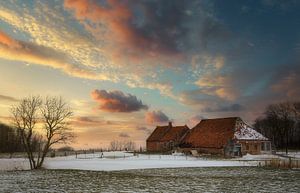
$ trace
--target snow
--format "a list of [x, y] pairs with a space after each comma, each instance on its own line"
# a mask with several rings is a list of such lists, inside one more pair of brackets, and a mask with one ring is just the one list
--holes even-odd
[[267, 140], [269, 139], [263, 136], [263, 135], [256, 131], [252, 128], [245, 124], [243, 124], [241, 128], [240, 126], [240, 129], [236, 130], [234, 134], [235, 139], [242, 140]]
[[[289, 157], [296, 158], [300, 158], [300, 151], [289, 151], [288, 154]], [[276, 153], [281, 155], [286, 156], [286, 152], [284, 151], [278, 151], [280, 152], [276, 152]]]
[[75, 157], [71, 156], [67, 158], [67, 162], [65, 158], [58, 158], [48, 159], [46, 163], [45, 162], [45, 167], [49, 169], [77, 169], [82, 170], [105, 171], [123, 170], [134, 169], [164, 168], [189, 167], [210, 167], [233, 166], [249, 166], [249, 163], [240, 162], [236, 161], [228, 160], [207, 160], [198, 158], [182, 156], [168, 155], [149, 155], [141, 154], [138, 156], [133, 156], [133, 154], [119, 152], [114, 155], [120, 157], [115, 159], [109, 158], [96, 158], [98, 157], [87, 159], [76, 159]]
[[237, 158], [240, 160], [248, 160], [246, 161], [255, 160], [263, 160], [276, 159], [280, 159], [281, 157], [277, 155], [269, 154], [265, 154], [255, 155], [247, 154], [245, 155], [241, 158]]
[[[260, 161], [274, 159], [285, 159], [277, 155], [268, 154], [256, 155], [248, 154], [240, 158], [226, 159], [208, 159], [201, 157], [186, 156], [179, 153], [175, 153], [171, 155], [163, 155], [155, 154], [157, 155], [140, 154], [134, 155], [133, 153], [121, 152], [103, 152], [103, 158], [101, 158], [102, 152], [98, 152], [93, 154], [82, 154], [75, 156], [75, 155], [63, 157], [47, 158], [43, 166], [47, 169], [73, 169], [80, 170], [103, 171], [113, 171], [135, 169], [165, 168], [195, 167], [220, 167], [243, 166], [257, 166]], [[24, 170], [29, 169], [29, 165], [27, 159], [23, 158], [14, 158], [10, 159], [0, 159], [0, 170]], [[292, 154], [296, 157], [300, 156], [300, 152]]]
[[[113, 171], [120, 170], [137, 169], [160, 168], [167, 168], [190, 167], [219, 167], [242, 166], [252, 166], [258, 164], [253, 162], [246, 162], [235, 160], [222, 159], [218, 160], [213, 160], [201, 158], [197, 158], [188, 156], [176, 155], [153, 155], [139, 154], [138, 156], [134, 156], [132, 153], [120, 152], [104, 152], [104, 158], [100, 158], [101, 153], [89, 154], [83, 155], [85, 154], [78, 155], [77, 158], [73, 155], [72, 156], [62, 157], [48, 158], [45, 160], [44, 167], [47, 169], [73, 169], [80, 170], [103, 171]], [[14, 158], [12, 159], [0, 159], [0, 170], [27, 169], [29, 169], [28, 162], [26, 165], [26, 159]]]

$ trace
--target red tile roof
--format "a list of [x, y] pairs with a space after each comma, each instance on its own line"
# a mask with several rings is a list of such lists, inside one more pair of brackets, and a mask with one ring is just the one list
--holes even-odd
[[169, 129], [169, 126], [157, 126], [156, 128], [148, 138], [147, 141], [160, 141]]
[[179, 126], [173, 127], [169, 130], [168, 130], [161, 140], [162, 141], [180, 141], [182, 138], [186, 133], [189, 129], [186, 125], [184, 126]]
[[186, 125], [184, 126], [177, 126], [173, 127], [172, 125], [167, 125], [169, 126], [157, 126], [156, 128], [148, 138], [147, 140], [148, 142], [153, 141], [161, 142], [172, 141], [177, 141], [181, 139], [186, 134], [189, 129]]
[[229, 139], [233, 139], [236, 123], [239, 118], [237, 117], [231, 117], [227, 118], [207, 119], [205, 119], [200, 121], [200, 123], [198, 124], [185, 136], [183, 140], [183, 144], [188, 144], [192, 147], [214, 148], [223, 148], [227, 143]]

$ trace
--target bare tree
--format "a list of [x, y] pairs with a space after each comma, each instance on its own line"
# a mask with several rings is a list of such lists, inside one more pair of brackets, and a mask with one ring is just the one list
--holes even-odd
[[18, 105], [12, 108], [13, 122], [15, 126], [20, 132], [21, 137], [24, 148], [27, 154], [27, 156], [29, 160], [31, 169], [35, 169], [37, 165], [34, 157], [33, 146], [33, 141], [35, 133], [34, 134], [34, 129], [38, 120], [38, 111], [42, 103], [41, 97], [37, 96], [33, 96], [26, 98], [22, 99]]
[[[37, 169], [42, 167], [45, 158], [51, 146], [55, 144], [62, 143], [66, 143], [72, 140], [74, 136], [69, 126], [68, 120], [73, 114], [67, 103], [63, 101], [62, 97], [48, 97], [43, 101], [40, 97], [29, 97], [22, 100], [17, 106], [12, 108], [12, 113], [14, 118], [13, 121], [17, 128], [21, 131], [22, 141], [28, 157], [30, 164], [31, 169]], [[39, 133], [36, 124], [38, 121], [43, 125], [40, 129]], [[37, 146], [37, 154], [35, 157], [33, 146]], [[33, 143], [35, 140], [36, 144]]]
[[72, 116], [73, 113], [67, 104], [61, 97], [47, 97], [41, 108], [42, 117], [44, 124], [44, 129], [46, 133], [46, 142], [43, 147], [42, 154], [38, 163], [38, 168], [42, 166], [45, 157], [48, 152], [50, 147], [55, 144], [60, 143], [65, 143], [69, 141], [74, 139], [74, 136], [69, 125], [68, 119]]
[[113, 140], [115, 141], [111, 141], [110, 144], [110, 150], [115, 151], [127, 150], [130, 151], [134, 150], [136, 146], [134, 142], [132, 141], [119, 141]]
[[120, 150], [121, 149], [121, 145], [119, 141], [114, 141], [116, 140], [110, 142], [110, 150], [115, 151]]
[[281, 148], [285, 147], [286, 154], [288, 154], [288, 148], [295, 147], [300, 145], [299, 135], [300, 127], [300, 102], [282, 102], [284, 103], [272, 104], [267, 107], [265, 112], [265, 116], [260, 118], [255, 121], [255, 128], [271, 139], [274, 144]]
[[131, 141], [126, 141], [128, 142], [124, 142], [124, 149], [128, 151], [132, 151], [135, 150], [136, 146], [135, 142]]

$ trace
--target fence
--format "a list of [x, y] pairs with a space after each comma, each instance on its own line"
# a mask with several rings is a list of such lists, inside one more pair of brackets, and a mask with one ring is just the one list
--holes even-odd
[[259, 166], [262, 166], [276, 168], [300, 168], [300, 159], [294, 158], [288, 158], [284, 159], [276, 159], [266, 160], [259, 162]]

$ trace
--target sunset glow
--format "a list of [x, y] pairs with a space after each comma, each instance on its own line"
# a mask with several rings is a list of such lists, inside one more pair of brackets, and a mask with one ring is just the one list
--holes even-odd
[[162, 1], [74, 0], [32, 1], [9, 0], [0, 2], [0, 122], [10, 123], [11, 107], [24, 97], [33, 95], [48, 96], [62, 96], [72, 107], [74, 114], [71, 123], [77, 138], [71, 146], [78, 149], [89, 148], [105, 148], [112, 140], [133, 141], [139, 146], [145, 147], [145, 140], [157, 125], [166, 125], [170, 121], [175, 125], [187, 125], [192, 129], [202, 118], [233, 117], [241, 117], [250, 124], [263, 113], [267, 105], [277, 102], [299, 100], [300, 94], [300, 1], [237, 1], [228, 5], [226, 1], [180, 1]]

